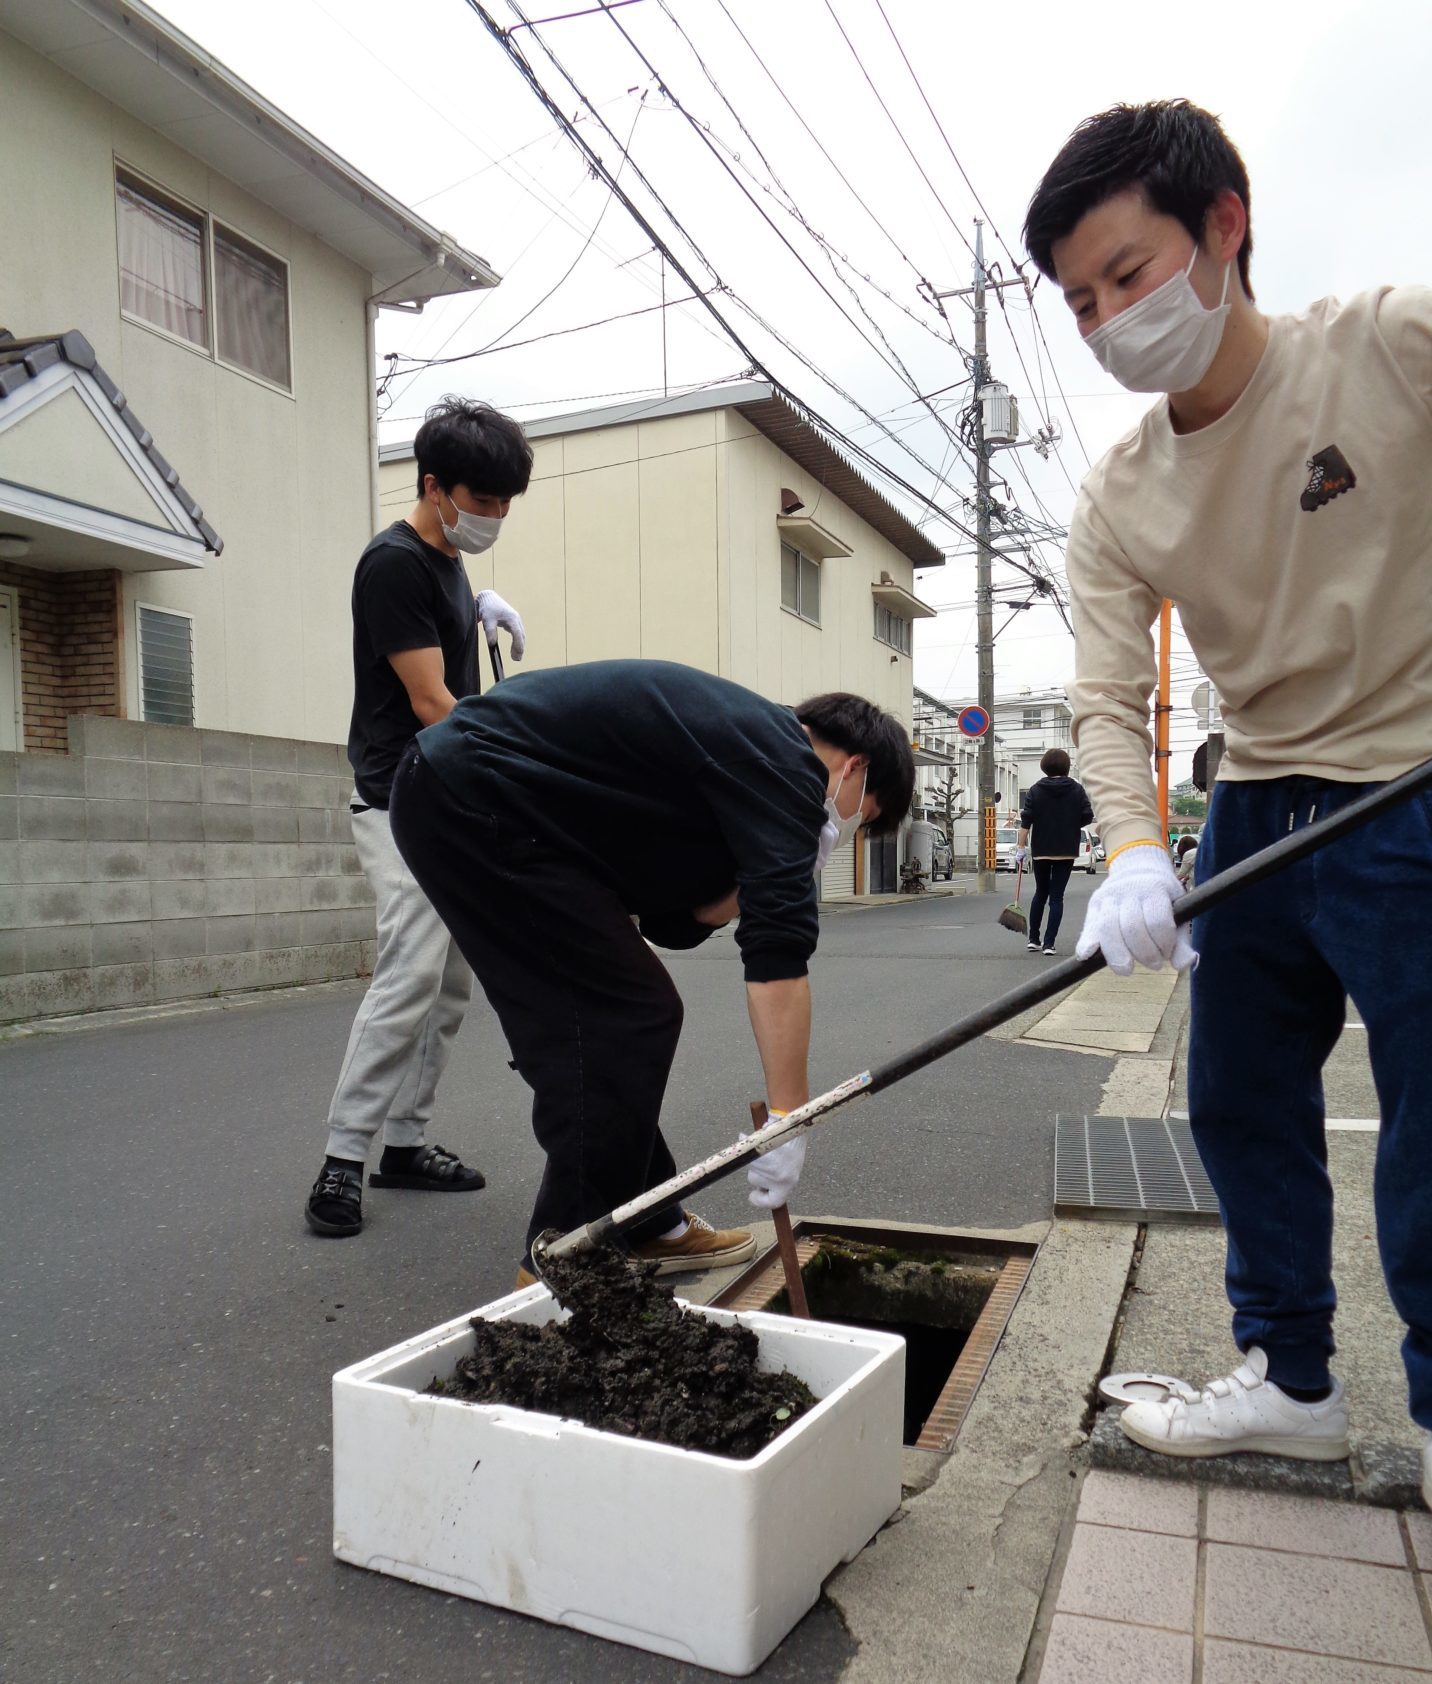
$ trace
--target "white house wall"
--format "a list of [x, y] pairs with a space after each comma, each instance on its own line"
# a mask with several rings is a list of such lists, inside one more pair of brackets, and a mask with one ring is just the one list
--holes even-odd
[[[912, 562], [735, 411], [719, 411], [723, 447], [720, 458], [728, 551], [723, 581], [723, 617], [731, 626], [726, 675], [780, 701], [794, 702], [824, 690], [847, 690], [862, 694], [911, 723], [912, 661], [874, 638], [874, 606], [870, 588], [887, 571], [894, 582], [913, 594]], [[783, 487], [794, 492], [805, 504], [801, 511], [852, 548], [852, 555], [821, 562], [821, 626], [811, 626], [781, 607], [780, 570], [781, 532], [776, 523]]]
[[[535, 439], [532, 486], [514, 505], [498, 545], [466, 563], [476, 590], [491, 585], [520, 608], [528, 634], [528, 669], [624, 655], [671, 659], [732, 678], [775, 699], [791, 702], [825, 689], [852, 689], [911, 720], [911, 660], [874, 639], [871, 588], [883, 569], [908, 590], [913, 584], [912, 563], [733, 410], [713, 410]], [[822, 625], [812, 627], [781, 608], [779, 507], [782, 487], [796, 491], [811, 516], [854, 549], [851, 557], [822, 562]], [[379, 478], [384, 519], [406, 515], [416, 495], [415, 464], [405, 459], [384, 463]]]
[[[224, 553], [198, 570], [125, 574], [125, 636], [132, 639], [136, 601], [194, 616], [197, 724], [204, 727], [317, 741], [344, 740], [351, 703], [349, 589], [354, 562], [370, 535], [365, 304], [370, 279], [358, 267], [9, 37], [0, 35], [0, 225], [7, 233], [0, 324], [20, 337], [80, 329], [224, 540]], [[284, 395], [120, 314], [114, 185], [115, 159], [287, 260], [289, 266], [294, 395]], [[137, 718], [136, 661], [130, 646], [125, 663], [128, 711]]]

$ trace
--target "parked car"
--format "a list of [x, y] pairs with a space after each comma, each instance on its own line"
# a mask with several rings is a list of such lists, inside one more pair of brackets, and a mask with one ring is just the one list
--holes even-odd
[[[1091, 875], [1096, 873], [1098, 859], [1102, 857], [1103, 851], [1090, 829], [1083, 829], [1080, 834], [1079, 845], [1073, 869], [1082, 870]], [[1014, 856], [1018, 833], [1017, 828], [1002, 828], [996, 829], [996, 871], [1015, 870]]]
[[932, 881], [951, 880], [953, 873], [953, 852], [951, 842], [942, 830], [935, 828], [932, 832], [932, 862], [931, 877]]
[[1014, 853], [1017, 845], [1018, 827], [999, 827], [995, 831], [996, 853], [996, 871], [1013, 871], [1015, 867]]

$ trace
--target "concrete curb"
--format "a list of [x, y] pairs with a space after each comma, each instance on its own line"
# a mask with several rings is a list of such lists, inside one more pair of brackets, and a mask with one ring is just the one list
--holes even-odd
[[40, 1035], [53, 1035], [148, 1022], [171, 1017], [235, 1010], [254, 1005], [271, 1003], [278, 999], [341, 994], [366, 989], [369, 978], [354, 977], [308, 984], [279, 984], [260, 989], [237, 991], [135, 1007], [116, 1007], [85, 1013], [62, 1015], [0, 1024], [0, 1043]]
[[829, 1582], [826, 1591], [862, 1649], [840, 1676], [845, 1684], [1014, 1684], [1020, 1674], [1051, 1569], [1057, 1559], [1080, 1467], [1092, 1377], [1101, 1371], [1127, 1276], [1136, 1233], [1129, 1224], [1051, 1224], [1021, 1298], [945, 1467], [931, 1487], [908, 1502], [901, 1525], [887, 1528], [864, 1553]]

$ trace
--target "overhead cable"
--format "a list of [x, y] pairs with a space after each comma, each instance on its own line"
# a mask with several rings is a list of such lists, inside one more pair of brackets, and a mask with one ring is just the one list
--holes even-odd
[[[712, 301], [712, 294], [721, 289], [717, 272], [638, 165], [633, 162], [633, 173], [718, 284], [707, 292], [700, 289], [687, 268], [624, 189], [583, 135], [577, 133], [542, 85], [525, 56], [479, 0], [465, 0], [506, 54], [539, 100], [588, 159], [596, 173], [606, 181], [656, 248], [664, 252], [680, 277], [758, 374], [804, 417], [914, 501], [937, 512], [966, 537], [977, 538], [971, 530], [939, 508], [938, 504], [864, 447], [849, 440], [774, 375]], [[531, 34], [588, 111], [594, 111], [591, 102], [535, 29]], [[817, 369], [820, 378], [874, 422], [876, 416]], [[895, 443], [928, 473], [934, 474], [932, 466], [902, 441], [891, 435]], [[509, 7], [521, 20], [524, 16], [516, 0], [509, 0]], [[597, 122], [612, 140], [617, 139], [599, 116]], [[751, 315], [752, 309], [725, 289]]]
[[[860, 298], [850, 289], [857, 305], [878, 334], [885, 350], [880, 349], [810, 265], [802, 254], [754, 197], [703, 126], [694, 117], [615, 13], [609, 13], [610, 20], [661, 90], [685, 119], [694, 133], [785, 248], [867, 346], [903, 379], [913, 393], [919, 394], [919, 385], [880, 326], [869, 314]], [[948, 433], [948, 425], [935, 409], [927, 405], [931, 417]]]

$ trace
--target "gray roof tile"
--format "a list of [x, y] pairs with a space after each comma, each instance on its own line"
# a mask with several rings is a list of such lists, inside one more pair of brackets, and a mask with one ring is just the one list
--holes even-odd
[[178, 473], [154, 445], [152, 435], [130, 408], [122, 391], [98, 363], [92, 346], [81, 332], [73, 329], [60, 334], [21, 339], [0, 327], [0, 403], [9, 398], [39, 373], [63, 361], [90, 375], [151, 462], [189, 514], [210, 552], [219, 555], [224, 543], [212, 526], [203, 519], [200, 506], [180, 481]]

